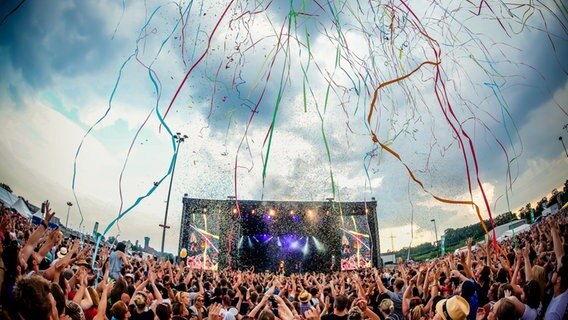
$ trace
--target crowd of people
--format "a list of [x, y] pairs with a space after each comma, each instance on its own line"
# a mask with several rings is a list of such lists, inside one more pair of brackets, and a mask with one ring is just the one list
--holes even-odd
[[540, 220], [528, 231], [498, 244], [492, 241], [476, 245], [468, 240], [468, 250], [459, 256], [449, 254], [430, 261], [404, 263], [401, 259], [394, 268], [367, 268], [346, 272], [290, 274], [258, 273], [253, 270], [229, 270], [207, 271], [191, 269], [185, 261], [175, 262], [127, 254], [124, 242], [99, 248], [96, 261], [92, 261], [94, 248], [78, 239], [65, 239], [60, 231], [47, 229], [53, 215], [47, 203], [44, 221], [36, 227], [29, 221], [3, 206], [0, 227], [0, 317], [4, 319], [110, 319], [275, 320], [362, 320], [441, 319], [445, 320], [504, 319], [568, 319], [568, 263], [565, 254], [568, 244], [568, 229], [567, 210]]

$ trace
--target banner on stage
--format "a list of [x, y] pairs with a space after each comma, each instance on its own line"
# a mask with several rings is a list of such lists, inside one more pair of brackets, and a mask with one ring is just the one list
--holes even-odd
[[341, 270], [344, 271], [371, 267], [371, 250], [370, 243], [369, 228], [366, 216], [341, 216], [342, 221], [341, 254]]
[[193, 269], [214, 270], [218, 270], [219, 252], [219, 225], [217, 215], [194, 214], [190, 227], [191, 228], [186, 260], [187, 266]]

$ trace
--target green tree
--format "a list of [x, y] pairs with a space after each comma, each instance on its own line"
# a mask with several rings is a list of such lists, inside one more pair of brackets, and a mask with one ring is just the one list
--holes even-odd
[[519, 217], [520, 219], [524, 219], [527, 218], [527, 214], [526, 209], [527, 208], [523, 207], [517, 212], [519, 213]]

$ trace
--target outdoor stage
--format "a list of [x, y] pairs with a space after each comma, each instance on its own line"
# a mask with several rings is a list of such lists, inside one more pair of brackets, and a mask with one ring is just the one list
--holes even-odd
[[221, 200], [212, 200], [184, 197], [182, 219], [180, 230], [179, 250], [186, 249], [187, 253], [186, 262], [194, 268], [215, 269], [220, 268], [245, 269], [253, 266], [257, 272], [268, 270], [276, 272], [280, 261], [284, 261], [286, 273], [337, 270], [349, 270], [374, 266], [378, 266], [380, 249], [376, 216], [376, 201], [356, 202], [337, 202], [333, 201], [315, 202], [265, 201], [239, 200], [237, 209], [235, 199]]

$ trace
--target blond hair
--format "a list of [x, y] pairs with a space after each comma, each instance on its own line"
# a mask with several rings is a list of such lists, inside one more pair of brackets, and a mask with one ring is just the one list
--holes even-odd
[[547, 276], [546, 271], [543, 267], [538, 265], [534, 265], [532, 268], [532, 274], [533, 278], [540, 286], [540, 297], [541, 301], [544, 301], [545, 292], [547, 284]]
[[146, 304], [146, 296], [143, 294], [136, 294], [133, 299], [135, 305], [139, 308], [143, 308]]
[[411, 314], [411, 319], [414, 320], [418, 320], [425, 316], [424, 307], [422, 304], [420, 304], [418, 305], [412, 309]]
[[90, 287], [87, 287], [88, 294], [89, 294], [93, 303], [93, 306], [98, 307], [99, 301], [99, 296], [97, 292], [94, 288], [89, 286]]
[[379, 308], [383, 311], [389, 315], [394, 311], [394, 304], [392, 300], [390, 299], [384, 299], [380, 304]]

